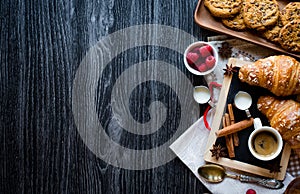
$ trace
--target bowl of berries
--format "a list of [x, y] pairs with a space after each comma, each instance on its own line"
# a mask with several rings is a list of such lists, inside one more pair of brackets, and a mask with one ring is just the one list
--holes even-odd
[[217, 64], [218, 60], [218, 55], [217, 51], [210, 43], [202, 41], [197, 41], [199, 42], [195, 42], [188, 46], [184, 53], [184, 62], [187, 69], [192, 73], [196, 75], [206, 75], [212, 72], [215, 68]]

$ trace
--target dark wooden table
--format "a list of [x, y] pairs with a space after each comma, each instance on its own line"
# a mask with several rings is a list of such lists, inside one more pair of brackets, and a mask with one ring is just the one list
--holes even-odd
[[[163, 1], [159, 0], [147, 1], [143, 0], [61, 1], [52, 0], [30, 1], [21, 1], [1, 0], [0, 5], [0, 116], [1, 138], [0, 159], [0, 193], [190, 193], [204, 193], [208, 191], [183, 163], [176, 157], [167, 162], [166, 150], [157, 149], [149, 156], [149, 160], [140, 161], [139, 157], [133, 154], [128, 156], [124, 150], [138, 150], [139, 154], [160, 146], [169, 141], [175, 133], [186, 129], [178, 129], [185, 118], [190, 117], [189, 123], [198, 118], [199, 112], [192, 111], [188, 114], [182, 115], [184, 107], [193, 105], [192, 95], [181, 99], [177, 96], [191, 93], [190, 88], [182, 87], [182, 75], [193, 85], [205, 84], [203, 77], [191, 75], [184, 67], [182, 48], [191, 40], [181, 39], [183, 34], [189, 34], [200, 40], [204, 40], [213, 33], [200, 28], [194, 23], [193, 14], [198, 0]], [[181, 86], [175, 91], [169, 84], [159, 80], [156, 76], [161, 74], [160, 65], [152, 69], [135, 70], [123, 80], [123, 86], [114, 87], [124, 73], [132, 67], [154, 62], [159, 65], [163, 63], [173, 67], [161, 75], [173, 84], [177, 82]], [[135, 132], [126, 128], [128, 115], [142, 126], [154, 119], [150, 126], [159, 129], [149, 132], [145, 129], [137, 128]], [[137, 35], [126, 30], [137, 25], [151, 34], [143, 34], [141, 29]], [[95, 121], [89, 113], [91, 103], [91, 109], [96, 111], [99, 127], [92, 125]], [[104, 134], [120, 147], [114, 147], [102, 141]], [[127, 37], [120, 39], [114, 39], [112, 34], [122, 31]], [[130, 101], [122, 101], [115, 109], [116, 100], [122, 100], [125, 94]], [[163, 44], [150, 42], [152, 39], [162, 41], [158, 36], [167, 41]], [[152, 44], [137, 45], [141, 39], [145, 39]], [[127, 82], [139, 83], [131, 89], [126, 86]], [[142, 82], [145, 72], [150, 74], [150, 79]], [[182, 46], [179, 50], [170, 48], [173, 44]], [[89, 54], [93, 49], [100, 52], [92, 54], [89, 62]], [[98, 129], [101, 133], [89, 133], [91, 129]], [[107, 64], [99, 63], [103, 59], [109, 59]], [[160, 29], [166, 29], [165, 33], [161, 33]], [[92, 66], [84, 66], [90, 62]], [[96, 77], [91, 76], [95, 71]], [[156, 160], [163, 161], [156, 164]]]

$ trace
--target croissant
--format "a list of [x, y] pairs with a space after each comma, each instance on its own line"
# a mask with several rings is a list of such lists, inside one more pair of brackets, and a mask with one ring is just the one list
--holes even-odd
[[262, 112], [268, 119], [270, 123], [271, 127], [275, 128], [281, 135], [283, 139], [290, 144], [292, 148], [300, 148], [300, 103], [290, 99], [288, 100], [278, 99], [274, 97], [270, 96], [262, 96], [258, 98], [257, 106], [258, 110]]
[[245, 82], [251, 85], [258, 86], [265, 88], [269, 90], [274, 94], [278, 96], [285, 96], [297, 94], [300, 94], [300, 62], [293, 58], [289, 56], [281, 55], [272, 56], [258, 60], [252, 64], [242, 66], [239, 71], [239, 79], [243, 82]]

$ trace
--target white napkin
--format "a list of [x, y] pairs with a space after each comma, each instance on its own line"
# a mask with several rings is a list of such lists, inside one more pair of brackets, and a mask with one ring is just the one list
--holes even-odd
[[[257, 194], [261, 193], [265, 194], [270, 193], [284, 193], [287, 185], [295, 178], [288, 173], [287, 173], [284, 181], [284, 185], [285, 185], [282, 189], [276, 190], [265, 188], [264, 187], [249, 183], [242, 183], [238, 180], [230, 178], [225, 178], [224, 182], [212, 184], [207, 182], [198, 175], [197, 170], [199, 167], [205, 164], [204, 158], [204, 153], [206, 146], [207, 141], [209, 134], [209, 130], [206, 129], [204, 125], [203, 119], [202, 117], [197, 121], [189, 128], [170, 146], [171, 150], [175, 153], [194, 174], [212, 193], [217, 194], [241, 194], [245, 193], [250, 188], [255, 190]], [[207, 117], [208, 122], [211, 124], [214, 113], [214, 109], [211, 109], [208, 114]]]

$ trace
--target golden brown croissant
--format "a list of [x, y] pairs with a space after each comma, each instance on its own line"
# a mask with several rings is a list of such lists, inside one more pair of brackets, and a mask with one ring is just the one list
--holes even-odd
[[267, 117], [270, 123], [271, 127], [277, 129], [282, 136], [282, 138], [290, 144], [292, 148], [300, 148], [300, 103], [293, 100], [287, 100], [277, 99], [271, 96], [260, 96], [257, 103], [257, 108]]
[[272, 56], [262, 59], [260, 59], [252, 64], [242, 66], [239, 71], [239, 79], [243, 82], [245, 82], [251, 85], [258, 86], [265, 88], [269, 90], [274, 94], [278, 96], [285, 96], [297, 94], [300, 94], [300, 63], [295, 59], [291, 57], [283, 55], [279, 55], [277, 56]]

